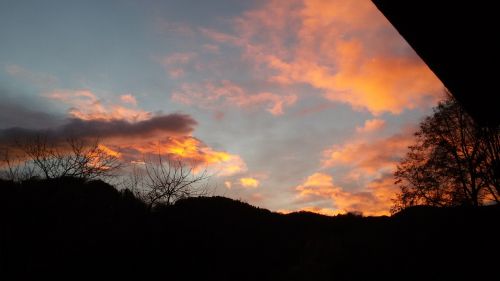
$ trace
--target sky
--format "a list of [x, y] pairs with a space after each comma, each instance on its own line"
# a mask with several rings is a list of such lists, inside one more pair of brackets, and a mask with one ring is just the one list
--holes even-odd
[[116, 151], [126, 163], [139, 163], [145, 154], [157, 152], [186, 160], [210, 171], [211, 194], [222, 195], [275, 211], [286, 212], [304, 210], [331, 215], [354, 211], [369, 215], [388, 215], [397, 188], [394, 184], [393, 171], [413, 140], [412, 134], [423, 117], [428, 115], [443, 95], [443, 85], [369, 0], [311, 0], [243, 1], [225, 0], [203, 1], [188, 0], [180, 1], [70, 1], [35, 1], [3, 0], [0, 5], [0, 143], [16, 135], [49, 131], [60, 138], [72, 134], [84, 137], [98, 137], [110, 151]]

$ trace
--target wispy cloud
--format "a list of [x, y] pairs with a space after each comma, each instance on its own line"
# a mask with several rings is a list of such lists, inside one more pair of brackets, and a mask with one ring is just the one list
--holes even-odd
[[297, 96], [292, 94], [283, 95], [267, 92], [250, 93], [240, 86], [228, 80], [223, 80], [218, 82], [206, 82], [202, 84], [190, 83], [192, 84], [185, 84], [178, 90], [172, 94], [172, 100], [188, 105], [194, 105], [200, 107], [214, 109], [229, 107], [250, 108], [265, 105], [267, 111], [274, 115], [283, 115], [285, 107], [293, 105], [297, 100]]
[[36, 72], [28, 69], [19, 65], [12, 64], [5, 66], [5, 70], [10, 76], [15, 77], [29, 83], [42, 89], [47, 89], [56, 86], [59, 81], [56, 76], [48, 73], [40, 72]]
[[120, 99], [123, 103], [130, 104], [135, 106], [137, 105], [137, 101], [135, 97], [131, 94], [120, 95]]
[[193, 52], [176, 52], [178, 53], [173, 53], [166, 56], [161, 59], [161, 63], [171, 78], [177, 79], [182, 77], [186, 74], [186, 69], [190, 66], [197, 57], [197, 53]]

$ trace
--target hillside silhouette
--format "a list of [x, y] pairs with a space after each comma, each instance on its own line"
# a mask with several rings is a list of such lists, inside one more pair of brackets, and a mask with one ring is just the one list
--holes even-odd
[[446, 280], [470, 276], [475, 279], [492, 278], [497, 277], [499, 227], [500, 209], [495, 206], [476, 208], [447, 208], [411, 207], [390, 217], [364, 217], [352, 214], [330, 217], [304, 212], [281, 214], [223, 197], [199, 197], [180, 200], [171, 206], [157, 207], [151, 210], [129, 190], [118, 190], [103, 181], [88, 181], [72, 178], [46, 180], [0, 181], [0, 280], [55, 279], [76, 279], [179, 280]]

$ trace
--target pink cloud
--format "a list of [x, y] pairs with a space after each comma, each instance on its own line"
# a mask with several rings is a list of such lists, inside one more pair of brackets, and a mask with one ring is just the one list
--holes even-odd
[[189, 24], [181, 22], [176, 22], [168, 21], [162, 18], [156, 18], [155, 20], [155, 24], [156, 30], [160, 33], [165, 33], [169, 35], [173, 34], [178, 35], [180, 35], [186, 37], [193, 37], [196, 33], [196, 31]]
[[160, 62], [163, 66], [170, 77], [175, 79], [180, 78], [184, 76], [186, 72], [186, 68], [190, 66], [197, 57], [197, 53], [193, 52], [176, 52], [178, 53], [173, 53], [164, 57], [160, 59]]
[[219, 53], [220, 51], [220, 47], [218, 45], [210, 44], [203, 44], [202, 47], [204, 51], [211, 53]]
[[137, 101], [135, 97], [131, 94], [125, 94], [127, 95], [122, 95], [120, 96], [120, 100], [124, 103], [130, 104], [133, 105], [137, 105]]
[[58, 78], [53, 75], [46, 73], [39, 72], [35, 72], [18, 65], [6, 65], [5, 70], [8, 74], [12, 76], [23, 80], [34, 85], [43, 88], [41, 89], [53, 88], [58, 82]]
[[266, 106], [267, 111], [274, 115], [283, 115], [285, 107], [293, 105], [297, 100], [297, 96], [292, 94], [285, 95], [281, 95], [268, 92], [261, 92], [253, 94], [247, 92], [246, 90], [230, 81], [224, 80], [217, 83], [207, 82], [203, 84], [183, 84], [180, 89], [176, 91], [172, 94], [172, 100], [188, 105], [194, 105], [205, 108], [216, 109], [220, 107], [230, 107], [234, 106], [242, 108], [248, 108], [258, 106]]
[[179, 53], [174, 53], [167, 56], [163, 58], [163, 63], [167, 65], [180, 64], [186, 64], [192, 61], [197, 55], [196, 53], [192, 52], [177, 52]]
[[131, 108], [120, 105], [104, 102], [100, 99], [91, 91], [86, 89], [80, 90], [55, 90], [43, 95], [46, 96], [44, 97], [62, 102], [70, 106], [68, 113], [70, 117], [85, 120], [126, 120], [130, 122], [134, 122], [146, 120], [152, 118], [152, 113], [138, 109]]

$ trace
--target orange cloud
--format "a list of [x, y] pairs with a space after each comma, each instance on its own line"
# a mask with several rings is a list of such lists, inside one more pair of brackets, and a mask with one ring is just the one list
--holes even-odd
[[152, 118], [152, 113], [141, 110], [125, 107], [120, 105], [105, 103], [101, 100], [90, 90], [56, 90], [44, 95], [45, 96], [51, 99], [63, 102], [71, 106], [68, 112], [71, 117], [83, 120], [103, 120], [107, 121], [116, 120], [125, 120], [131, 122], [143, 121]]
[[119, 158], [121, 157], [121, 153], [110, 148], [102, 144], [99, 144], [98, 147], [98, 149], [108, 155]]
[[218, 176], [228, 176], [247, 171], [247, 168], [245, 163], [240, 156], [221, 151], [216, 151], [199, 140], [191, 136], [165, 136], [157, 140], [152, 141], [147, 139], [142, 140], [138, 139], [129, 140], [115, 139], [108, 142], [109, 146], [120, 148], [123, 158], [129, 161], [141, 161], [144, 157], [160, 155], [180, 160], [192, 166], [197, 170], [205, 168], [210, 172]]
[[[53, 91], [45, 96], [63, 102], [72, 106], [68, 114], [75, 119], [58, 131], [59, 135], [65, 135], [69, 129], [74, 130], [84, 137], [102, 137], [106, 145], [102, 149], [107, 153], [116, 155], [129, 162], [135, 162], [142, 161], [145, 156], [162, 155], [174, 158], [190, 164], [197, 170], [205, 167], [211, 173], [221, 176], [228, 176], [247, 171], [246, 165], [241, 156], [213, 149], [191, 135], [197, 122], [188, 115], [176, 114], [154, 116], [149, 112], [102, 102], [94, 93], [88, 90], [65, 91]], [[135, 98], [131, 95], [122, 95], [121, 100], [126, 103], [135, 103]], [[185, 61], [184, 57], [177, 55], [172, 61]]]
[[244, 187], [257, 188], [259, 185], [260, 184], [258, 180], [254, 178], [248, 177], [243, 177], [245, 178], [240, 178], [239, 183]]
[[322, 170], [333, 168], [343, 168], [347, 169], [341, 181], [357, 187], [355, 192], [347, 191], [340, 186], [334, 184], [333, 178], [329, 175], [321, 172], [315, 173], [307, 178], [303, 184], [296, 187], [297, 195], [301, 200], [307, 202], [327, 198], [332, 199], [333, 205], [343, 211], [359, 211], [367, 215], [388, 215], [398, 188], [394, 183], [393, 173], [398, 163], [407, 151], [408, 146], [412, 144], [414, 140], [411, 128], [404, 128], [402, 133], [379, 139], [367, 139], [363, 132], [379, 127], [382, 122], [374, 121], [379, 119], [374, 119], [366, 121], [363, 130], [358, 130], [359, 134], [342, 145], [337, 145], [324, 151], [323, 166]]
[[181, 103], [189, 105], [195, 105], [207, 108], [215, 108], [220, 105], [233, 106], [244, 108], [253, 107], [261, 105], [267, 105], [267, 111], [274, 115], [280, 115], [284, 113], [284, 107], [293, 105], [297, 100], [297, 96], [292, 94], [282, 95], [266, 92], [251, 94], [239, 86], [227, 80], [223, 80], [218, 83], [208, 82], [201, 85], [197, 84], [184, 84], [179, 91], [175, 91], [172, 95], [172, 100]]
[[369, 141], [365, 140], [353, 140], [343, 145], [333, 147], [324, 151], [323, 166], [326, 168], [338, 166], [348, 166], [368, 174], [375, 174], [381, 172], [392, 171], [400, 159], [406, 153], [408, 146], [413, 143], [413, 135], [404, 133], [382, 139]]
[[360, 212], [366, 215], [388, 215], [391, 204], [391, 196], [394, 190], [389, 190], [387, 183], [384, 181], [380, 184], [374, 184], [370, 186], [368, 191], [356, 192], [349, 192], [340, 187], [335, 185], [331, 176], [323, 173], [315, 173], [309, 176], [303, 184], [296, 187], [299, 192], [297, 196], [303, 200], [314, 200], [318, 198], [331, 199], [336, 209], [311, 207], [302, 210], [317, 212], [323, 214], [332, 215], [350, 212]]
[[398, 114], [404, 110], [433, 104], [442, 90], [442, 84], [406, 43], [385, 18], [370, 1], [360, 0], [335, 0], [329, 1], [308, 0], [268, 1], [262, 7], [245, 13], [234, 20], [236, 28], [234, 34], [226, 34], [214, 30], [202, 29], [203, 33], [216, 42], [242, 47], [244, 58], [256, 64], [260, 73], [264, 66], [271, 74], [269, 80], [281, 84], [307, 84], [322, 91], [324, 97], [328, 100], [350, 104], [355, 110], [367, 110], [376, 115], [386, 112]]
[[386, 123], [384, 120], [380, 119], [369, 119], [371, 120], [366, 120], [363, 127], [357, 127], [356, 130], [357, 133], [368, 133], [372, 132], [377, 131], [384, 128], [386, 124]]
[[334, 191], [339, 188], [333, 186], [333, 178], [329, 175], [322, 173], [314, 173], [313, 175], [309, 176], [303, 184], [296, 187], [296, 190], [300, 192], [298, 196], [304, 197], [308, 197], [306, 196], [313, 195], [323, 197], [328, 197], [332, 195]]

